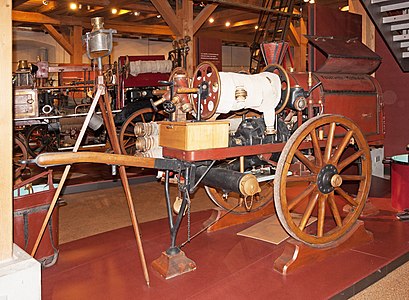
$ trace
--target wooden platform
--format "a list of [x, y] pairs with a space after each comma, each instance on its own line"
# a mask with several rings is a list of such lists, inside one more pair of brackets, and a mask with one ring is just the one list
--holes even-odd
[[[354, 249], [350, 249], [316, 263], [299, 269], [288, 275], [284, 276], [273, 270], [274, 261], [283, 252], [284, 243], [277, 246], [235, 234], [250, 225], [242, 225], [212, 233], [204, 233], [182, 248], [187, 256], [196, 262], [197, 270], [166, 281], [150, 267], [151, 287], [147, 287], [144, 281], [136, 248], [136, 244], [131, 227], [123, 228], [61, 245], [59, 261], [51, 268], [43, 270], [43, 299], [218, 299], [222, 298], [227, 299], [327, 299], [332, 297], [346, 299], [382, 277], [409, 259], [409, 222], [402, 222], [397, 220], [388, 198], [375, 198], [371, 200], [380, 210], [379, 216], [364, 218], [366, 229], [373, 233], [374, 241]], [[168, 246], [169, 240], [167, 219], [140, 224], [148, 264], [152, 262]], [[200, 229], [204, 220], [210, 216], [210, 210], [192, 214], [192, 234]], [[186, 224], [184, 224], [180, 236], [180, 244], [186, 237]]]

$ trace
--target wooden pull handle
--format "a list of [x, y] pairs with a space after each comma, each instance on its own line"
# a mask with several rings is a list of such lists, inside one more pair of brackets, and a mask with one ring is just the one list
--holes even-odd
[[85, 162], [92, 163], [101, 163], [113, 165], [118, 165], [140, 167], [150, 168], [154, 168], [156, 159], [154, 158], [137, 157], [126, 155], [114, 154], [95, 152], [64, 152], [62, 153], [44, 153], [37, 156], [35, 160], [36, 164], [41, 167], [46, 167], [58, 165], [66, 165], [76, 163], [81, 163]]

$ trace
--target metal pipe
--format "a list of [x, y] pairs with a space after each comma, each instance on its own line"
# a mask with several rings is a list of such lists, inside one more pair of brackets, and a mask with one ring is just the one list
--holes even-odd
[[[249, 196], [253, 195], [261, 190], [255, 176], [251, 174], [240, 173], [240, 172], [223, 168], [217, 167], [218, 168], [213, 168], [208, 171], [207, 175], [203, 178], [202, 183], [205, 185], [221, 189], [227, 191], [235, 192], [241, 194], [245, 196]], [[196, 168], [195, 176], [197, 179], [201, 177], [207, 169], [206, 166], [202, 166]]]

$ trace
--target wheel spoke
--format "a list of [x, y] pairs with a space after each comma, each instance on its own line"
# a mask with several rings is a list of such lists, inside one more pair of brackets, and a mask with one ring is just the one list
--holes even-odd
[[131, 121], [130, 122], [127, 127], [130, 125], [132, 125], [131, 128], [131, 130], [133, 130], [133, 126], [134, 128], [137, 122]]
[[145, 114], [142, 114], [140, 115], [143, 123], [147, 123], [146, 122], [144, 115]]
[[315, 184], [312, 184], [300, 194], [289, 202], [288, 206], [288, 210], [290, 211], [298, 204], [309, 195], [311, 194], [316, 186]]
[[357, 201], [341, 188], [339, 187], [334, 190], [338, 193], [338, 194], [352, 205], [355, 207], [359, 205], [358, 204]]
[[327, 195], [325, 194], [321, 194], [318, 200], [318, 218], [317, 231], [317, 235], [318, 237], [322, 237], [323, 236], [325, 220], [325, 201], [327, 197]]
[[327, 142], [324, 154], [324, 163], [327, 163], [330, 159], [331, 156], [333, 143], [336, 124], [337, 123], [333, 122], [330, 125], [329, 131], [328, 133]]
[[337, 167], [338, 171], [339, 172], [340, 172], [346, 167], [360, 157], [361, 157], [365, 150], [361, 149], [355, 153], [347, 158], [340, 162]]
[[287, 182], [311, 182], [316, 181], [316, 177], [317, 178], [315, 175], [311, 175], [309, 176], [288, 176], [287, 178]]
[[344, 150], [347, 146], [348, 145], [353, 134], [354, 133], [353, 130], [349, 130], [345, 136], [344, 137], [342, 141], [337, 148], [333, 156], [330, 161], [330, 163], [335, 164], [338, 162]]
[[34, 152], [38, 153], [42, 153], [42, 152], [45, 148], [46, 146], [43, 144], [41, 144], [38, 148], [34, 149]]
[[126, 133], [125, 131], [124, 136], [133, 137], [135, 137], [135, 134], [130, 133]]
[[314, 173], [317, 173], [318, 171], [318, 167], [313, 164], [306, 156], [297, 149], [295, 152], [295, 156], [311, 171]]
[[365, 179], [365, 176], [361, 175], [341, 175], [342, 180], [345, 181], [360, 181]]
[[318, 139], [316, 134], [316, 130], [314, 128], [310, 133], [314, 150], [314, 154], [316, 158], [316, 165], [321, 166], [322, 164], [322, 157], [321, 148], [320, 148]]
[[131, 147], [134, 147], [135, 146], [135, 142], [130, 142], [132, 143], [127, 143], [125, 146], [126, 150], [127, 149]]
[[299, 225], [299, 229], [302, 231], [304, 230], [308, 221], [317, 202], [319, 195], [318, 191], [315, 192], [315, 193], [311, 195], [309, 202], [305, 211], [303, 215]]
[[334, 198], [334, 194], [333, 192], [328, 195], [328, 199], [327, 200], [332, 213], [337, 226], [340, 227], [342, 227], [342, 221], [337, 207]]

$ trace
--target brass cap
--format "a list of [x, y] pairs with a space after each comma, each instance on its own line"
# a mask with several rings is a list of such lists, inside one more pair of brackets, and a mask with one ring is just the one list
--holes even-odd
[[261, 191], [261, 189], [258, 182], [256, 178], [253, 174], [247, 174], [242, 177], [242, 178], [239, 185], [240, 192], [245, 196], [252, 196]]
[[331, 179], [331, 186], [335, 188], [341, 186], [342, 182], [343, 182], [342, 177], [338, 174], [334, 174]]

